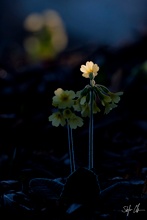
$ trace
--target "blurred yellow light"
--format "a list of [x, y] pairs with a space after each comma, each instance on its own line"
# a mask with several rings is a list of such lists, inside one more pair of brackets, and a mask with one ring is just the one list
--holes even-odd
[[25, 19], [24, 26], [27, 30], [31, 31], [30, 36], [25, 39], [24, 43], [24, 47], [29, 56], [33, 58], [34, 59], [39, 60], [51, 58], [55, 58], [57, 56], [59, 52], [63, 51], [66, 47], [68, 42], [68, 39], [66, 31], [62, 20], [58, 13], [54, 10], [46, 10], [39, 14], [35, 13], [30, 15]]
[[37, 13], [34, 13], [30, 15], [25, 19], [24, 24], [25, 29], [29, 31], [34, 31], [32, 32], [37, 31], [38, 31], [43, 27], [44, 21], [42, 15], [41, 15]]
[[55, 10], [47, 10], [43, 13], [45, 24], [49, 29], [52, 35], [52, 39], [51, 41], [55, 50], [57, 53], [63, 50], [67, 45], [68, 40], [66, 32], [62, 20], [59, 15]]
[[57, 30], [54, 34], [52, 38], [52, 43], [54, 48], [56, 52], [60, 52], [60, 51], [64, 50], [67, 45], [68, 40], [67, 37], [67, 36], [63, 30]]
[[59, 15], [56, 11], [52, 10], [46, 10], [46, 12], [45, 10], [43, 14], [44, 20], [45, 25], [49, 27], [49, 28], [53, 28], [58, 27], [62, 25], [63, 25], [63, 23], [60, 16]]

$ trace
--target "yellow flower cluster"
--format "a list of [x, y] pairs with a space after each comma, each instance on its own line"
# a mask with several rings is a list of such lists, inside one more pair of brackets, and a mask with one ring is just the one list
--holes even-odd
[[[85, 65], [81, 65], [80, 71], [82, 72], [82, 76], [90, 79], [90, 84], [85, 86], [85, 88], [79, 91], [75, 92], [71, 90], [66, 90], [64, 91], [63, 89], [59, 88], [54, 92], [55, 96], [54, 95], [52, 104], [53, 106], [58, 108], [58, 111], [49, 116], [49, 121], [52, 121], [52, 125], [54, 126], [58, 126], [61, 124], [63, 127], [67, 123], [71, 128], [75, 129], [79, 126], [80, 128], [83, 124], [83, 119], [75, 114], [74, 111], [80, 112], [82, 117], [90, 117], [90, 106], [92, 101], [92, 113], [95, 114], [101, 111], [101, 108], [104, 109], [104, 114], [108, 114], [113, 108], [117, 107], [117, 103], [120, 101], [120, 97], [123, 93], [124, 92], [119, 92], [115, 93], [111, 92], [108, 88], [102, 85], [96, 83], [94, 79], [98, 74], [99, 68], [99, 66], [91, 61], [87, 61]], [[90, 92], [92, 92], [92, 100], [90, 97]]]
[[67, 124], [71, 127], [69, 128], [75, 129], [79, 126], [80, 128], [83, 124], [83, 119], [75, 114], [72, 107], [74, 103], [74, 99], [76, 96], [75, 92], [71, 90], [65, 90], [65, 92], [62, 88], [58, 88], [54, 93], [55, 95], [53, 98], [52, 106], [53, 104], [53, 106], [58, 108], [59, 110], [55, 112], [50, 116], [49, 117], [49, 121], [51, 121], [53, 126], [54, 126], [58, 127], [61, 123], [61, 126], [63, 126]]
[[[77, 111], [81, 112], [82, 117], [89, 117], [90, 113], [90, 95], [89, 97], [90, 87], [88, 86], [86, 87], [82, 90], [77, 92], [76, 95], [77, 95], [77, 99], [74, 102], [74, 103], [73, 107], [75, 111]], [[93, 112], [94, 114], [98, 112], [100, 112], [100, 110], [96, 103], [96, 100], [93, 100]]]
[[90, 86], [86, 86], [81, 92], [78, 92], [79, 99], [76, 101], [75, 106], [76, 109], [81, 111], [82, 116], [84, 117], [89, 116], [90, 113], [89, 108], [90, 104], [89, 102], [91, 101], [89, 95], [89, 94], [92, 89], [93, 95], [93, 101], [92, 99], [93, 105], [93, 114], [99, 112], [100, 112], [100, 108], [99, 108], [101, 105], [104, 106], [104, 114], [108, 114], [113, 108], [117, 107], [117, 104], [120, 100], [120, 96], [124, 93], [122, 92], [118, 92], [116, 93], [110, 92], [108, 88], [102, 85], [96, 84], [94, 78], [98, 75], [99, 67], [96, 63], [95, 65], [92, 61], [88, 61], [87, 60], [86, 65], [81, 65], [80, 71], [83, 73], [82, 76], [90, 79]]

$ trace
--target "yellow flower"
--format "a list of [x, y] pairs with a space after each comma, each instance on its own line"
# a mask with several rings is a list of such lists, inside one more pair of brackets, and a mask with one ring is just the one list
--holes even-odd
[[[82, 96], [82, 92], [80, 91], [79, 91], [75, 94], [77, 94], [78, 99], [75, 100], [74, 103], [73, 107], [75, 111], [81, 111], [81, 115], [84, 117], [90, 116], [90, 105], [89, 101], [90, 101], [88, 92], [87, 94]], [[96, 112], [100, 112], [100, 110], [98, 106], [97, 105], [95, 98], [93, 100], [93, 114], [98, 113]]]
[[102, 93], [102, 97], [101, 101], [103, 106], [107, 105], [106, 104], [111, 102], [112, 101], [110, 96], [103, 94]]
[[98, 106], [97, 105], [96, 101], [93, 101], [93, 113], [96, 114], [98, 112], [100, 112], [100, 110]]
[[68, 122], [69, 126], [73, 129], [76, 129], [78, 127], [82, 127], [83, 125], [83, 119], [81, 117], [77, 116], [73, 113], [69, 119], [68, 118]]
[[76, 92], [76, 97], [78, 97], [74, 102], [74, 103], [73, 107], [75, 111], [81, 111], [82, 109], [81, 110], [81, 105], [84, 105], [86, 101], [86, 96], [88, 93], [88, 92], [87, 88], [84, 89]]
[[48, 119], [50, 120], [48, 121], [51, 121], [53, 126], [57, 127], [61, 124], [63, 127], [66, 123], [64, 116], [60, 113], [62, 112], [57, 111], [59, 112], [56, 112], [51, 115], [50, 115]]
[[105, 109], [104, 114], [108, 114], [113, 108], [117, 107], [117, 105], [113, 103], [106, 103], [105, 105]]
[[64, 91], [63, 89], [59, 88], [54, 92], [55, 96], [54, 95], [53, 100], [52, 105], [61, 109], [69, 108], [74, 104], [74, 100], [73, 100], [75, 97], [75, 92], [71, 90], [66, 90]]
[[114, 93], [110, 92], [107, 94], [109, 94], [111, 98], [113, 103], [118, 103], [120, 100], [120, 95], [124, 94], [122, 93], [124, 92], [118, 92]]
[[72, 115], [74, 113], [69, 109], [68, 108], [63, 111], [63, 115], [65, 119], [69, 119]]
[[[90, 114], [90, 103], [85, 102], [82, 106], [81, 104], [82, 111], [81, 109], [81, 114], [83, 117], [87, 117], [88, 116], [89, 118]], [[100, 112], [100, 110], [98, 106], [97, 105], [96, 101], [94, 99], [93, 101], [93, 114], [97, 114], [95, 113]]]
[[83, 117], [87, 117], [88, 116], [89, 118], [90, 114], [90, 107], [88, 103], [84, 103], [86, 104], [80, 106], [82, 107], [81, 114]]
[[98, 76], [99, 67], [96, 63], [95, 65], [92, 61], [88, 61], [87, 60], [86, 65], [81, 65], [80, 71], [83, 72], [82, 76], [86, 78], [90, 78], [92, 81], [97, 74]]
[[79, 98], [75, 100], [74, 103], [73, 107], [75, 111], [81, 111], [81, 107], [80, 102], [81, 99]]

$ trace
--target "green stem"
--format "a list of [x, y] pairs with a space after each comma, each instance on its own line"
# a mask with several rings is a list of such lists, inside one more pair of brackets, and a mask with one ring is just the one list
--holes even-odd
[[68, 140], [69, 150], [70, 164], [70, 169], [72, 174], [75, 170], [75, 165], [74, 152], [73, 141], [72, 128], [71, 129], [69, 125], [67, 125], [68, 131]]
[[89, 127], [89, 169], [92, 169], [93, 167], [93, 90], [90, 90], [90, 112]]

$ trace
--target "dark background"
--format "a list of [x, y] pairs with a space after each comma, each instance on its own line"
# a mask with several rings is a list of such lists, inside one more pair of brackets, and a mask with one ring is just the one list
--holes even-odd
[[[1, 182], [8, 180], [18, 180], [25, 185], [33, 178], [46, 178], [50, 179], [59, 178], [66, 178], [70, 173], [67, 133], [66, 128], [60, 127], [53, 127], [47, 119], [52, 112], [52, 98], [56, 89], [60, 87], [68, 90], [72, 89], [76, 91], [82, 89], [87, 81], [81, 75], [80, 66], [90, 60], [99, 65], [100, 69], [97, 79], [97, 83], [102, 83], [114, 92], [123, 91], [124, 93], [117, 108], [112, 110], [108, 115], [98, 114], [94, 116], [94, 170], [99, 177], [102, 189], [112, 184], [112, 178], [120, 178], [124, 180], [136, 180], [145, 181], [147, 170], [147, 113], [146, 101], [147, 89], [147, 0], [113, 1], [98, 1], [94, 0], [90, 1], [71, 1], [24, 0], [6, 0], [0, 2], [0, 178]], [[24, 48], [24, 41], [31, 33], [24, 28], [24, 22], [27, 16], [33, 13], [42, 13], [46, 10], [53, 10], [57, 12], [64, 26], [67, 40], [67, 44], [56, 56], [52, 56], [52, 51], [49, 51], [49, 55], [43, 58], [41, 52], [36, 59], [32, 59]], [[84, 126], [73, 131], [74, 139], [76, 168], [83, 167], [88, 167], [88, 120]], [[47, 41], [42, 40], [47, 50], [48, 47]], [[101, 210], [100, 213], [106, 212]], [[62, 36], [58, 39], [62, 40]]]

